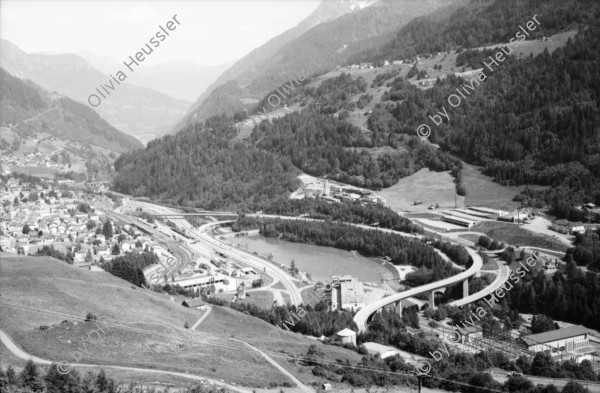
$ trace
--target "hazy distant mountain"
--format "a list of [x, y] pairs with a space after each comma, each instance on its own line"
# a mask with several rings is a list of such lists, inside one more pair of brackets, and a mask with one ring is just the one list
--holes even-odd
[[67, 97], [47, 92], [32, 82], [19, 79], [0, 68], [0, 126], [6, 126], [24, 138], [30, 137], [39, 132], [43, 132], [69, 142], [78, 142], [84, 145], [94, 145], [116, 153], [120, 153], [144, 147], [137, 139], [114, 128], [90, 108]]
[[[451, 0], [383, 0], [366, 2], [335, 0], [325, 0], [311, 15], [294, 28], [271, 40], [242, 59], [224, 73], [194, 104], [181, 125], [204, 120], [208, 117], [221, 112], [229, 114], [244, 108], [243, 98], [261, 99], [265, 93], [286, 82], [314, 72], [328, 70], [344, 62], [351, 56], [371, 46], [388, 41], [394, 32], [416, 17], [428, 14], [452, 2]], [[214, 89], [219, 85], [235, 79], [241, 89], [241, 95], [237, 97], [230, 94], [224, 95], [222, 90]], [[220, 108], [218, 103], [223, 101], [228, 103], [227, 108]]]
[[[7, 40], [0, 40], [0, 66], [13, 75], [23, 79], [29, 79], [47, 90], [58, 92], [84, 104], [92, 109], [88, 102], [89, 94], [98, 94], [95, 89], [112, 81], [110, 76], [125, 67], [121, 65], [110, 74], [104, 74], [91, 66], [85, 59], [73, 54], [47, 55], [25, 53]], [[115, 84], [114, 90], [93, 109], [115, 127], [145, 142], [169, 131], [185, 112], [189, 106], [189, 102], [177, 99], [151, 89], [130, 85], [128, 77], [123, 83]]]
[[[225, 70], [234, 63], [230, 62], [214, 66], [201, 66], [189, 61], [171, 61], [151, 66], [144, 66], [128, 76], [127, 83], [152, 89], [176, 98], [192, 102], [196, 100]], [[123, 64], [107, 56], [97, 56], [88, 52], [81, 51], [76, 54], [88, 61], [91, 65], [107, 75], [112, 74], [123, 67]]]

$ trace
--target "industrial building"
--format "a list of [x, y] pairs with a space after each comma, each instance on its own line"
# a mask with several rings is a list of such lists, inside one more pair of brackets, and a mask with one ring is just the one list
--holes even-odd
[[378, 343], [372, 342], [365, 342], [363, 345], [369, 354], [377, 356], [382, 359], [386, 359], [386, 358], [395, 356], [400, 354], [398, 350], [393, 347], [384, 345]]
[[345, 276], [336, 276], [332, 277], [333, 281], [331, 288], [328, 292], [328, 300], [332, 310], [356, 310], [365, 306], [365, 297], [363, 285], [357, 278], [347, 275]]
[[442, 216], [442, 220], [449, 223], [460, 226], [465, 227], [469, 229], [475, 224], [475, 221], [464, 218], [448, 215], [450, 214], [443, 214]]
[[527, 346], [528, 350], [535, 352], [548, 352], [565, 360], [571, 359], [580, 362], [584, 360], [591, 360], [595, 353], [595, 349], [590, 346], [590, 335], [589, 330], [583, 326], [577, 325], [571, 327], [534, 334], [521, 337], [522, 342]]

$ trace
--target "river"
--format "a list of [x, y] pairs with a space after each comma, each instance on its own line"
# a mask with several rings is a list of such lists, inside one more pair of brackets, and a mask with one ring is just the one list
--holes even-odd
[[286, 241], [273, 238], [267, 238], [257, 235], [230, 237], [225, 240], [234, 245], [240, 245], [241, 250], [250, 251], [255, 251], [264, 256], [270, 253], [273, 255], [273, 260], [290, 266], [292, 259], [299, 270], [309, 273], [314, 281], [330, 280], [332, 275], [352, 275], [361, 281], [379, 283], [384, 279], [389, 280], [394, 278], [393, 274], [380, 261], [364, 257], [357, 253], [334, 248]]

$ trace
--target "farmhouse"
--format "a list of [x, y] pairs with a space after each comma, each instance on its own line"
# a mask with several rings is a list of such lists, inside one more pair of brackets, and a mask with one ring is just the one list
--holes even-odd
[[187, 299], [182, 302], [182, 306], [190, 308], [203, 310], [207, 308], [204, 302], [201, 298], [194, 298], [192, 299]]

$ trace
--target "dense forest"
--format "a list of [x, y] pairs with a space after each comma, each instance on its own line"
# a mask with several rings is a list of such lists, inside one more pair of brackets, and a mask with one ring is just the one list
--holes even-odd
[[556, 320], [579, 324], [598, 330], [600, 329], [600, 274], [591, 272], [584, 273], [577, 266], [575, 262], [571, 260], [564, 271], [559, 270], [551, 276], [546, 276], [543, 270], [534, 270], [521, 281], [514, 285], [507, 297], [509, 307], [522, 313], [543, 314]]
[[[328, 177], [338, 181], [362, 187], [371, 188], [390, 187], [401, 178], [408, 176], [425, 167], [438, 171], [451, 170], [460, 164], [458, 160], [423, 142], [413, 134], [403, 135], [393, 131], [383, 136], [376, 135], [367, 139], [361, 129], [337, 118], [323, 113], [317, 108], [312, 106], [299, 113], [291, 113], [282, 118], [262, 123], [254, 129], [251, 139], [257, 147], [273, 153], [282, 158], [289, 158], [296, 167], [309, 174], [320, 177]], [[374, 154], [373, 148], [390, 147], [395, 150]]]
[[266, 151], [257, 149], [252, 145], [231, 141], [237, 135], [228, 117], [214, 117], [205, 123], [204, 128], [199, 125], [191, 126], [175, 135], [166, 136], [161, 139], [150, 142], [145, 149], [121, 155], [115, 163], [116, 176], [114, 182], [114, 190], [137, 196], [149, 196], [178, 204], [211, 209], [244, 209], [254, 211], [263, 207], [276, 197], [287, 195], [301, 184], [296, 178], [298, 172], [288, 159], [278, 157]]
[[574, 243], [575, 247], [567, 250], [566, 255], [567, 261], [573, 260], [580, 266], [585, 266], [590, 270], [597, 272], [600, 272], [600, 237], [598, 232], [588, 231], [584, 234], [578, 233], [576, 234]]
[[381, 204], [364, 204], [358, 201], [342, 201], [339, 203], [333, 203], [317, 198], [316, 199], [308, 198], [299, 200], [295, 199], [281, 198], [262, 211], [267, 214], [290, 216], [297, 216], [304, 215], [309, 218], [329, 220], [368, 225], [410, 233], [423, 233], [422, 227], [415, 224], [409, 219], [402, 217], [391, 209]]
[[151, 265], [161, 263], [157, 255], [149, 252], [139, 253], [131, 253], [117, 257], [109, 261], [103, 262], [101, 263], [101, 267], [106, 271], [135, 285], [140, 287], [146, 284], [145, 278], [143, 273], [143, 269]]
[[418, 240], [405, 238], [401, 235], [374, 230], [364, 229], [343, 223], [307, 221], [301, 220], [261, 219], [240, 216], [233, 226], [234, 230], [253, 228], [259, 228], [261, 235], [268, 237], [276, 237], [289, 241], [314, 244], [321, 246], [326, 246], [349, 250], [355, 250], [363, 255], [371, 257], [387, 257], [394, 265], [410, 265], [421, 269], [412, 275], [421, 275], [425, 278], [423, 283], [433, 282], [459, 273], [451, 264], [443, 260], [430, 246]]

